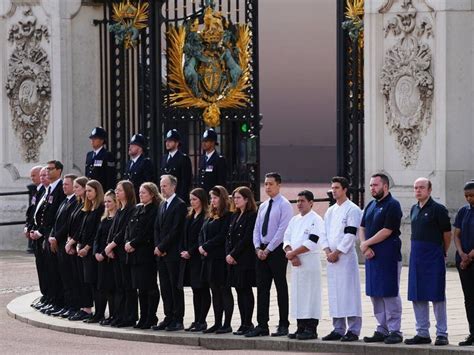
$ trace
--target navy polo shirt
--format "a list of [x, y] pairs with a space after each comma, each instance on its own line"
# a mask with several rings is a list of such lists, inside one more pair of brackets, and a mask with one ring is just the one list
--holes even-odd
[[[459, 210], [455, 218], [454, 227], [460, 229], [460, 237], [462, 250], [467, 253], [474, 249], [474, 206], [466, 205]], [[456, 262], [460, 264], [460, 257], [456, 251]]]
[[413, 205], [410, 212], [412, 233], [411, 234], [411, 240], [428, 242], [440, 245], [444, 245], [443, 233], [451, 230], [450, 218], [447, 209], [442, 205], [436, 202], [430, 197], [422, 208], [417, 204]]
[[[361, 227], [365, 227], [365, 238], [366, 240], [374, 236], [379, 231], [384, 228], [392, 230], [392, 234], [385, 240], [370, 247], [377, 253], [376, 249], [392, 243], [394, 239], [399, 239], [402, 214], [400, 203], [389, 193], [386, 197], [380, 200], [372, 200], [367, 206], [364, 211], [361, 223]], [[401, 240], [398, 249], [397, 261], [401, 261]]]

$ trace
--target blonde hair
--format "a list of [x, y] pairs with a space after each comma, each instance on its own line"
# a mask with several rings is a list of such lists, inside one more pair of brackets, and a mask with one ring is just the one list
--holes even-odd
[[104, 198], [104, 194], [102, 186], [97, 180], [89, 180], [91, 181], [87, 182], [86, 186], [92, 187], [95, 191], [96, 192], [96, 196], [93, 202], [86, 198], [85, 199], [84, 205], [82, 210], [86, 212], [95, 210], [96, 209], [101, 205], [103, 204]]
[[143, 188], [147, 190], [150, 195], [152, 195], [152, 203], [154, 204], [158, 204], [162, 201], [164, 200], [158, 189], [157, 185], [151, 182], [146, 182], [141, 184], [140, 188]]
[[[104, 200], [108, 197], [112, 199], [116, 205], [116, 209], [118, 207], [117, 202], [116, 196], [114, 191], [112, 190], [108, 190], [104, 195]], [[110, 217], [110, 214], [108, 210], [106, 209], [105, 208], [104, 213], [101, 218], [101, 220], [103, 220]]]

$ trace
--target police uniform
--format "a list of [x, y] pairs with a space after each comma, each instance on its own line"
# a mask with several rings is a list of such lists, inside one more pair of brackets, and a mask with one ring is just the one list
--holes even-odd
[[[189, 201], [189, 193], [191, 188], [192, 178], [192, 172], [191, 161], [188, 155], [185, 154], [178, 150], [173, 153], [171, 152], [162, 156], [161, 169], [160, 171], [161, 175], [168, 174], [175, 176], [177, 180], [176, 194], [184, 201]], [[180, 143], [180, 135], [176, 129], [168, 130], [165, 140], [174, 140]]]
[[[115, 160], [112, 153], [107, 150], [103, 145], [98, 151], [91, 151], [86, 154], [85, 175], [90, 179], [94, 179], [100, 182], [105, 192], [106, 190], [115, 188], [116, 180]], [[97, 127], [93, 129], [89, 138], [99, 138], [105, 141], [107, 137], [106, 131], [101, 127]]]
[[[202, 188], [208, 193], [214, 186], [219, 185], [226, 187], [226, 161], [224, 157], [219, 155], [217, 151], [213, 151], [211, 155], [203, 154], [200, 159], [199, 178], [198, 186]], [[217, 139], [217, 133], [213, 129], [209, 129], [204, 132], [203, 137], [203, 141], [208, 140], [214, 141], [218, 146]]]
[[[139, 194], [139, 189], [142, 183], [147, 182], [154, 182], [155, 180], [154, 166], [150, 158], [145, 156], [142, 154], [134, 160], [129, 160], [127, 164], [126, 169], [124, 176], [124, 179], [127, 179], [133, 183], [137, 199]], [[135, 134], [132, 138], [129, 144], [131, 145], [134, 144], [140, 146], [144, 150], [146, 150], [146, 146], [145, 137], [140, 134]]]

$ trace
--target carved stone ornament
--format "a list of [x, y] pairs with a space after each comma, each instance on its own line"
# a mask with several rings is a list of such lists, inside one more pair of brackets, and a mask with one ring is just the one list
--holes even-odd
[[429, 16], [420, 17], [411, 0], [403, 0], [401, 7], [403, 11], [392, 17], [387, 21], [384, 29], [386, 38], [391, 32], [396, 40], [395, 44], [385, 52], [384, 62], [380, 80], [382, 93], [385, 97], [385, 121], [391, 134], [395, 136], [397, 147], [401, 154], [401, 159], [403, 166], [407, 167], [416, 163], [421, 144], [421, 136], [425, 134], [431, 122], [434, 81], [432, 73], [432, 54], [429, 43], [424, 42], [424, 38], [428, 39], [433, 36], [433, 27], [432, 20]]
[[24, 161], [29, 162], [37, 162], [39, 158], [39, 149], [47, 132], [51, 95], [50, 66], [48, 56], [44, 49], [40, 45], [43, 40], [49, 41], [49, 34], [45, 25], [37, 26], [37, 19], [29, 7], [23, 14], [23, 18], [10, 27], [8, 41], [15, 46], [9, 59], [8, 74], [6, 88], [12, 114], [12, 127], [20, 139]]

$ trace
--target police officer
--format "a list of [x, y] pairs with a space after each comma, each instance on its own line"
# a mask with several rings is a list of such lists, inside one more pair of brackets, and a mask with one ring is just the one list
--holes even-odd
[[177, 178], [177, 183], [176, 194], [184, 201], [189, 201], [189, 193], [192, 181], [192, 170], [190, 157], [178, 150], [181, 139], [179, 132], [175, 129], [173, 129], [168, 131], [165, 137], [165, 142], [167, 154], [163, 155], [161, 163], [161, 175], [171, 174]]
[[89, 136], [91, 144], [93, 150], [87, 153], [86, 159], [85, 174], [89, 179], [94, 179], [100, 182], [104, 190], [112, 189], [115, 188], [116, 179], [115, 160], [112, 153], [108, 151], [104, 145], [107, 137], [106, 131], [101, 127], [95, 127]]
[[217, 133], [211, 128], [205, 131], [202, 138], [202, 148], [205, 153], [201, 156], [200, 165], [198, 186], [209, 192], [214, 186], [218, 185], [226, 187], [226, 159], [218, 153], [215, 148], [218, 144], [217, 139]]
[[128, 152], [130, 157], [129, 163], [128, 161], [123, 179], [127, 179], [133, 183], [137, 199], [139, 195], [139, 188], [143, 182], [155, 182], [154, 169], [154, 165], [149, 157], [145, 157], [144, 153], [147, 148], [145, 137], [141, 134], [135, 134], [130, 140]]

